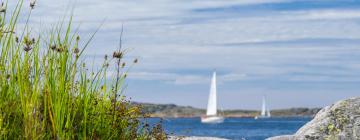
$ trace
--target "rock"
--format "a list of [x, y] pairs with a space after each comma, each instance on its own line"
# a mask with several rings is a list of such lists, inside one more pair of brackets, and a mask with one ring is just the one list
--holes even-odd
[[280, 136], [268, 138], [267, 140], [359, 140], [360, 138], [360, 98], [350, 98], [352, 99], [343, 100], [336, 103], [330, 106], [328, 106], [319, 111], [313, 120], [309, 122], [297, 131], [294, 135], [288, 136]]
[[266, 139], [268, 140], [293, 140], [294, 138], [294, 136], [292, 135], [284, 135], [280, 136], [277, 136]]

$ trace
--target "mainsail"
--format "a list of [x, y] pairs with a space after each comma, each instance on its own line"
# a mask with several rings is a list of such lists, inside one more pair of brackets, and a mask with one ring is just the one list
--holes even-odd
[[266, 101], [266, 96], [263, 96], [262, 100], [262, 104], [261, 115], [260, 116], [256, 116], [255, 119], [270, 118], [271, 117], [270, 110], [267, 106]]
[[271, 109], [267, 108], [267, 112], [266, 116], [269, 117], [271, 117], [270, 110]]
[[210, 92], [209, 97], [207, 109], [207, 111], [206, 115], [209, 116], [216, 116], [217, 114], [217, 95], [216, 91], [217, 93], [216, 82], [216, 72], [214, 72], [213, 75], [211, 82]]
[[266, 116], [266, 101], [265, 96], [263, 96], [262, 103], [262, 107], [261, 116]]

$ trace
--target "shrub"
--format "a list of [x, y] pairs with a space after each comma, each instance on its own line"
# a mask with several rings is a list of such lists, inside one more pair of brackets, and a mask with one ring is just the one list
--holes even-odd
[[[31, 12], [35, 8], [35, 1], [31, 0], [30, 5], [30, 11], [24, 28], [19, 31], [14, 30], [18, 28], [19, 14], [24, 7], [22, 6], [27, 3], [20, 0], [11, 14], [7, 14], [6, 4], [2, 4], [0, 8], [0, 44], [1, 48], [0, 57], [0, 138], [3, 139], [165, 139], [165, 135], [160, 125], [151, 128], [147, 125], [141, 124], [146, 116], [140, 112], [140, 107], [130, 105], [123, 95], [124, 87], [124, 82], [128, 69], [125, 69], [123, 61], [124, 52], [120, 49], [114, 52], [112, 59], [105, 56], [103, 64], [97, 71], [89, 71], [88, 68], [82, 60], [84, 50], [89, 44], [96, 32], [82, 46], [77, 31], [72, 32], [72, 16], [65, 25], [63, 22], [56, 25], [47, 33], [42, 32], [38, 34], [32, 33], [29, 27], [29, 20]], [[108, 81], [107, 74], [109, 70], [109, 64], [115, 64], [115, 74], [113, 79]], [[135, 59], [133, 64], [137, 62]]]

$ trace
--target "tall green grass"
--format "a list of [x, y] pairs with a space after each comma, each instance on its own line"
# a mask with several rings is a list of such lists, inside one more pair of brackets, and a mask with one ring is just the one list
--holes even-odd
[[[124, 87], [124, 82], [128, 69], [124, 69], [125, 64], [123, 60], [124, 53], [121, 49], [121, 44], [118, 50], [114, 51], [113, 56], [109, 57], [105, 56], [102, 66], [96, 71], [89, 71], [85, 63], [81, 59], [84, 54], [84, 50], [89, 44], [95, 34], [81, 45], [77, 30], [72, 30], [72, 16], [67, 23], [62, 22], [55, 26], [48, 32], [42, 32], [38, 34], [31, 32], [30, 24], [26, 18], [25, 28], [20, 31], [15, 31], [19, 25], [19, 15], [23, 9], [28, 10], [29, 19], [34, 5], [27, 7], [28, 2], [20, 1], [10, 14], [5, 12], [9, 11], [4, 4], [0, 10], [0, 45], [1, 49], [0, 56], [0, 139], [165, 139], [166, 137], [160, 125], [151, 128], [147, 125], [142, 124], [141, 119], [147, 116], [142, 114], [139, 107], [130, 105], [123, 95]], [[111, 65], [115, 66], [116, 73], [113, 79], [108, 82], [107, 72], [112, 69]], [[137, 62], [135, 59], [130, 66]]]

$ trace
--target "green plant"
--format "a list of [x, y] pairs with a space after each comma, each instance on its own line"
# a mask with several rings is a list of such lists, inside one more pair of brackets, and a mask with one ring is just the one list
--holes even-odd
[[[142, 125], [141, 119], [145, 119], [146, 115], [141, 113], [139, 106], [133, 106], [123, 97], [125, 79], [128, 72], [123, 61], [124, 52], [120, 46], [119, 50], [115, 51], [112, 58], [105, 56], [103, 64], [97, 71], [93, 70], [89, 71], [84, 62], [80, 59], [96, 32], [82, 45], [80, 37], [77, 31], [72, 32], [72, 16], [66, 24], [62, 22], [56, 25], [48, 32], [43, 32], [39, 34], [33, 34], [29, 27], [29, 22], [31, 12], [35, 7], [35, 1], [31, 1], [29, 14], [24, 29], [14, 32], [18, 27], [19, 15], [23, 7], [24, 1], [19, 1], [12, 14], [7, 14], [7, 5], [3, 3], [0, 9], [0, 43], [1, 47], [0, 58], [0, 139], [120, 139], [165, 139], [166, 137], [160, 125], [151, 129], [146, 125]], [[110, 64], [115, 64], [116, 73], [115, 78], [108, 82], [107, 73]], [[137, 59], [132, 63], [137, 63]]]

